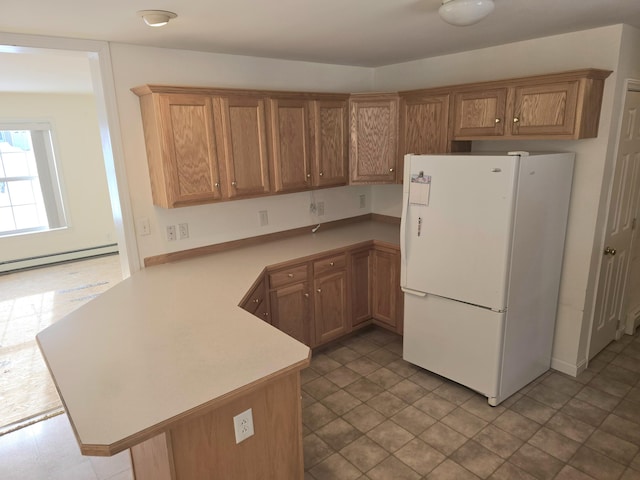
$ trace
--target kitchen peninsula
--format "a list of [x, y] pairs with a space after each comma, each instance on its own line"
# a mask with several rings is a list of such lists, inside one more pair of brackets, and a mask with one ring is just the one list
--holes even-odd
[[[109, 456], [130, 447], [136, 480], [222, 478], [303, 479], [300, 385], [299, 371], [309, 364], [311, 349], [237, 306], [266, 266], [375, 241], [397, 246], [399, 239], [397, 224], [363, 221], [330, 229], [239, 248], [143, 269], [37, 335], [38, 342], [62, 399], [83, 454]], [[236, 445], [233, 417], [251, 408], [256, 434]]]

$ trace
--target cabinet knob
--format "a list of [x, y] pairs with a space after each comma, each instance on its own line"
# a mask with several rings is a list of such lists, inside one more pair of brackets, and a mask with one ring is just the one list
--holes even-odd
[[317, 291], [318, 293], [322, 293], [322, 289], [320, 288], [318, 288]]
[[497, 124], [501, 123], [501, 119], [499, 118], [495, 118], [495, 123]]
[[617, 252], [616, 253], [616, 249], [613, 248], [613, 249], [608, 246], [607, 246], [604, 251], [605, 256], [606, 255], [610, 255], [615, 256]]
[[258, 303], [261, 301], [259, 300], [261, 299], [257, 298], [253, 300], [254, 303]]
[[392, 172], [390, 173], [394, 172], [395, 169], [393, 168], [389, 168], [389, 172]]
[[518, 117], [514, 117], [513, 119], [513, 123], [517, 123], [519, 122], [519, 118]]
[[237, 182], [236, 181], [232, 181], [231, 184], [231, 185], [235, 187], [237, 186]]
[[269, 316], [269, 312], [263, 312], [263, 316], [268, 317]]
[[311, 174], [309, 172], [306, 176], [306, 178], [311, 178]]
[[213, 185], [217, 188], [220, 188], [220, 184], [221, 183], [217, 182]]
[[294, 274], [290, 273], [288, 275], [289, 278], [294, 278]]
[[309, 293], [304, 293], [304, 297], [307, 298], [309, 298]]
[[334, 262], [330, 262], [329, 264], [332, 268], [335, 264]]
[[319, 176], [322, 177], [324, 175], [323, 172], [319, 172]]

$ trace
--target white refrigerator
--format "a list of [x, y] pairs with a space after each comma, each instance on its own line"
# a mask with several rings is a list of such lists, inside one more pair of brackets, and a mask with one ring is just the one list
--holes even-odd
[[401, 230], [401, 284], [405, 299], [403, 358], [409, 362], [466, 386], [488, 397], [489, 404], [495, 406], [546, 371], [550, 367], [574, 159], [574, 153], [542, 153], [510, 152], [505, 154], [406, 155], [405, 160]]

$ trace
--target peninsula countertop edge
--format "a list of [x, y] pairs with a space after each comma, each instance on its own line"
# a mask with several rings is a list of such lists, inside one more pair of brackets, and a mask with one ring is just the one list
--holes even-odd
[[397, 224], [368, 221], [230, 250], [142, 269], [39, 333], [37, 340], [62, 400], [83, 453], [95, 455], [112, 455], [166, 430], [170, 423], [258, 382], [309, 364], [310, 351], [308, 347], [240, 308], [238, 304], [265, 267], [319, 254], [373, 240], [394, 245], [399, 245], [399, 229]]

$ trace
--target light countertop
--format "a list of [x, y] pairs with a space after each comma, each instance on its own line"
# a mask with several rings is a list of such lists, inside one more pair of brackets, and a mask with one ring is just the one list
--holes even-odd
[[264, 267], [372, 240], [399, 244], [399, 230], [397, 225], [368, 221], [318, 232], [143, 269], [38, 334], [37, 339], [62, 398], [83, 452], [100, 450], [104, 455], [116, 453], [160, 432], [173, 419], [271, 375], [305, 365], [310, 355], [309, 348], [237, 306]]

